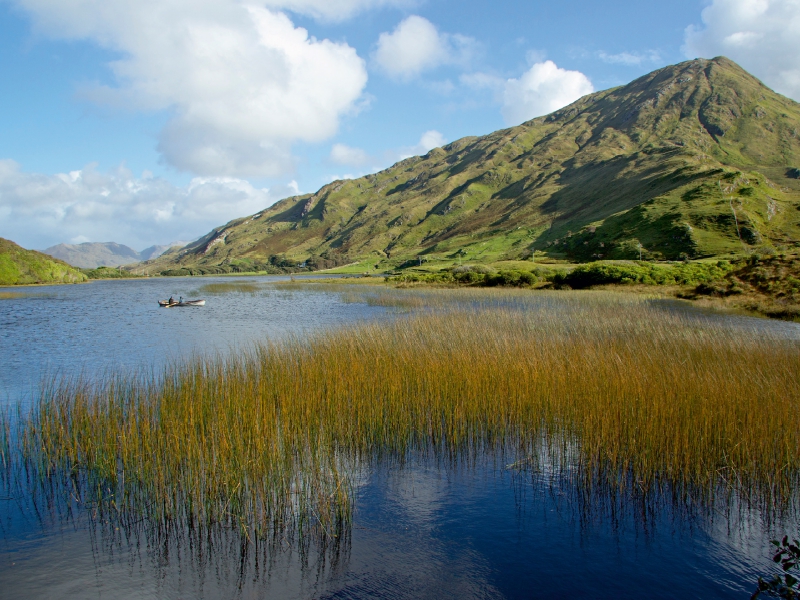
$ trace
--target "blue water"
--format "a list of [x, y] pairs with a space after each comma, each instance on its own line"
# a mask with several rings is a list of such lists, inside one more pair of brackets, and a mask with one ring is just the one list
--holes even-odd
[[[236, 535], [226, 542], [224, 536], [199, 554], [178, 536], [166, 547], [151, 546], [146, 538], [91, 524], [86, 514], [58, 515], [51, 506], [37, 505], [20, 490], [0, 499], [0, 598], [492, 598], [749, 598], [758, 576], [771, 572], [768, 539], [798, 529], [797, 521], [765, 523], [757, 510], [706, 514], [661, 503], [654, 507], [600, 498], [585, 501], [567, 484], [550, 485], [546, 473], [517, 472], [504, 467], [512, 458], [486, 456], [471, 466], [440, 464], [431, 459], [412, 461], [402, 468], [385, 464], [366, 473], [358, 489], [357, 512], [350, 536], [336, 552], [311, 549], [305, 556], [289, 543], [241, 555]], [[396, 310], [368, 304], [341, 287], [286, 285], [274, 277], [106, 281], [83, 285], [0, 290], [25, 295], [0, 301], [0, 404], [31, 399], [43, 374], [92, 375], [107, 369], [155, 368], [195, 352], [234, 352], [260, 341], [310, 333], [363, 320], [392, 318]], [[701, 324], [710, 322], [778, 337], [800, 338], [800, 326], [790, 324], [696, 311], [684, 304], [663, 303], [664, 309], [686, 311]], [[155, 301], [171, 295], [207, 299], [203, 308], [161, 309]], [[541, 310], [556, 310], [557, 298], [543, 297]], [[228, 284], [229, 289], [214, 289], [212, 284]]]
[[[45, 374], [92, 375], [107, 369], [157, 368], [195, 353], [236, 351], [256, 343], [386, 315], [387, 309], [342, 301], [339, 294], [328, 289], [298, 289], [278, 284], [289, 277], [223, 278], [170, 278], [97, 281], [82, 285], [23, 288], [0, 288], [0, 292], [22, 295], [0, 300], [0, 405], [32, 397]], [[156, 302], [171, 297], [206, 298], [205, 307], [161, 308]], [[257, 286], [257, 291], [206, 292], [221, 283], [232, 287], [243, 283], [245, 291]]]

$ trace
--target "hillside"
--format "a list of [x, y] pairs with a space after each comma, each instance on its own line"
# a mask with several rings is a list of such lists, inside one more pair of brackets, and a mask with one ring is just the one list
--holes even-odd
[[53, 283], [76, 283], [87, 281], [87, 276], [64, 262], [39, 252], [25, 249], [6, 239], [0, 238], [0, 285], [40, 284]]
[[130, 247], [113, 242], [97, 243], [88, 242], [79, 244], [59, 244], [46, 249], [43, 252], [76, 267], [88, 269], [93, 269], [104, 266], [109, 266], [113, 267], [131, 264], [156, 258], [172, 247], [186, 245], [186, 242], [175, 242], [170, 245], [155, 245], [138, 252]]
[[721, 57], [711, 60], [699, 59], [660, 69], [625, 86], [592, 94], [552, 114], [482, 137], [469, 137], [400, 162], [386, 170], [359, 179], [333, 182], [314, 194], [288, 198], [255, 215], [230, 222], [178, 252], [172, 252], [144, 267], [143, 272], [237, 270], [267, 265], [323, 268], [357, 262], [369, 267], [394, 268], [424, 260], [483, 262], [528, 259], [532, 252], [577, 261], [632, 258], [669, 259], [723, 256], [754, 248], [766, 251], [797, 248], [800, 238], [800, 104], [775, 93], [730, 60]]

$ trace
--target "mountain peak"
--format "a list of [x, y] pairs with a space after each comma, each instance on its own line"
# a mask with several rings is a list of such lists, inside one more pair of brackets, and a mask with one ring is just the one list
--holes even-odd
[[75, 267], [92, 269], [102, 266], [114, 267], [131, 264], [156, 258], [171, 248], [178, 246], [183, 247], [187, 242], [180, 241], [165, 245], [154, 245], [139, 252], [125, 245], [112, 242], [86, 242], [78, 244], [60, 244], [47, 248], [44, 253], [61, 260]]
[[218, 228], [188, 248], [152, 265], [151, 271], [175, 269], [242, 269], [251, 264], [330, 266], [359, 261], [392, 269], [423, 256], [445, 262], [463, 258], [480, 262], [526, 258], [534, 249], [555, 256], [587, 261], [593, 258], [638, 258], [640, 246], [650, 258], [720, 256], [750, 247], [780, 248], [800, 244], [797, 207], [800, 202], [800, 182], [791, 175], [800, 165], [800, 105], [774, 92], [728, 58], [691, 60], [656, 70], [624, 86], [593, 93], [553, 113], [485, 136], [463, 138], [422, 156], [409, 158], [383, 171], [354, 180], [334, 182], [311, 194], [286, 199], [252, 217], [240, 219]]

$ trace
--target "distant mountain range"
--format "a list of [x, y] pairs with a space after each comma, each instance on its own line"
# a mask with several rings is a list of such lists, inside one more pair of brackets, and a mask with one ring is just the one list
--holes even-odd
[[579, 261], [634, 258], [671, 259], [723, 256], [749, 249], [797, 249], [800, 242], [800, 104], [774, 92], [730, 60], [720, 57], [710, 60], [700, 59], [662, 68], [621, 87], [591, 94], [556, 112], [483, 137], [467, 137], [364, 178], [330, 183], [315, 193], [287, 198], [252, 216], [231, 221], [188, 246], [137, 267], [136, 272], [210, 272], [264, 265], [320, 268], [356, 262], [383, 268], [399, 268], [423, 260], [487, 262], [528, 259], [532, 252]]
[[75, 267], [92, 269], [102, 266], [108, 266], [113, 267], [132, 264], [157, 258], [172, 247], [183, 247], [190, 242], [177, 241], [167, 245], [155, 245], [138, 252], [130, 247], [112, 242], [100, 243], [59, 244], [46, 249], [44, 253], [59, 259]]

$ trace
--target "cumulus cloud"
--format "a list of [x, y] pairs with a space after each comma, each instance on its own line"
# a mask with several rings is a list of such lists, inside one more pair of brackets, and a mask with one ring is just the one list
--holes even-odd
[[333, 145], [329, 158], [331, 162], [338, 165], [359, 167], [364, 165], [369, 161], [369, 157], [364, 150], [338, 143]]
[[800, 102], [800, 7], [800, 0], [715, 0], [701, 12], [703, 27], [689, 26], [686, 30], [683, 51], [688, 58], [702, 57], [711, 58], [722, 54], [737, 62], [777, 91]]
[[[237, 0], [59, 0], [16, 0], [32, 17], [38, 32], [57, 38], [90, 40], [121, 55], [110, 66], [118, 85], [84, 88], [83, 95], [97, 102], [140, 110], [170, 110], [172, 117], [159, 135], [158, 149], [168, 164], [202, 176], [277, 176], [293, 168], [291, 146], [294, 141], [320, 142], [334, 135], [343, 116], [357, 110], [367, 79], [365, 63], [350, 45], [310, 37], [306, 30], [295, 26], [286, 14]], [[327, 15], [328, 5], [332, 14], [345, 14], [375, 3], [367, 0], [342, 0], [338, 2], [275, 0], [271, 5]]]
[[585, 95], [593, 92], [594, 88], [589, 79], [581, 72], [562, 69], [551, 61], [545, 61], [534, 65], [518, 79], [509, 79], [504, 83], [502, 115], [509, 125], [515, 125], [541, 115], [547, 114], [565, 106]]
[[372, 57], [378, 67], [389, 75], [401, 79], [408, 79], [418, 75], [425, 71], [439, 66], [451, 64], [467, 65], [477, 50], [477, 42], [472, 38], [457, 34], [440, 33], [430, 21], [417, 15], [411, 15], [401, 22], [393, 32], [380, 34], [376, 49]]
[[93, 164], [69, 173], [50, 175], [23, 172], [17, 162], [0, 159], [0, 235], [30, 248], [42, 248], [65, 241], [115, 241], [140, 249], [150, 245], [180, 239], [194, 239], [222, 223], [261, 210], [283, 197], [297, 193], [297, 184], [260, 190], [244, 180], [228, 177], [196, 177], [186, 187], [178, 187], [163, 179], [146, 176], [136, 177], [124, 166], [107, 173], [98, 172]]

